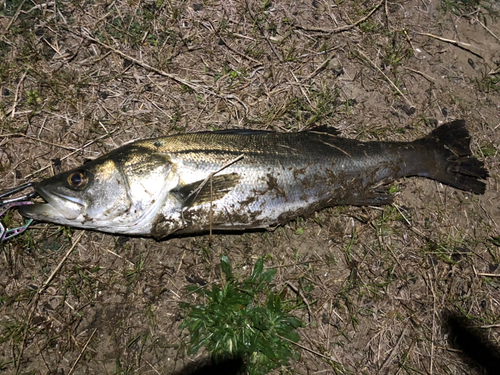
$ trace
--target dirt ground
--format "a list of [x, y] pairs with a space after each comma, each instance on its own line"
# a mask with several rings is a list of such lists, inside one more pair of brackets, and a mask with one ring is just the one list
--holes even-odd
[[472, 136], [471, 150], [490, 170], [486, 194], [478, 196], [418, 177], [398, 181], [395, 205], [380, 207], [333, 207], [267, 232], [174, 238], [159, 242], [146, 238], [131, 238], [37, 223], [24, 234], [0, 245], [0, 372], [7, 374], [188, 374], [207, 361], [207, 352], [187, 356], [188, 333], [179, 329], [183, 316], [178, 303], [193, 300], [184, 288], [191, 283], [217, 283], [220, 279], [220, 255], [228, 255], [238, 275], [248, 275], [259, 255], [265, 258], [265, 267], [277, 269], [275, 283], [278, 290], [288, 282], [302, 292], [289, 298], [305, 299], [311, 308], [293, 312], [308, 324], [299, 330], [301, 359], [274, 373], [309, 374], [482, 374], [486, 371], [470, 360], [451, 339], [442, 315], [448, 311], [461, 313], [485, 340], [500, 347], [500, 195], [499, 191], [500, 105], [500, 5], [494, 1], [439, 0], [377, 1], [310, 0], [306, 2], [278, 1], [103, 1], [99, 0], [42, 2], [17, 0], [0, 2], [0, 189], [6, 189], [75, 167], [132, 140], [196, 131], [241, 128], [294, 132], [318, 125], [336, 126], [342, 136], [364, 140], [414, 140], [448, 120], [465, 119]]

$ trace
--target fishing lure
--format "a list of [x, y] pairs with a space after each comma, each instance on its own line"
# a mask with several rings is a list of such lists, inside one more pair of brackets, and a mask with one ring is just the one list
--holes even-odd
[[25, 222], [25, 224], [19, 227], [10, 229], [6, 227], [4, 223], [1, 219], [11, 208], [33, 204], [34, 203], [29, 200], [33, 198], [38, 194], [35, 192], [31, 192], [27, 194], [20, 196], [12, 198], [5, 198], [14, 194], [27, 189], [31, 187], [33, 183], [27, 183], [0, 194], [0, 243], [8, 240], [22, 233], [30, 226], [34, 219], [30, 219]]

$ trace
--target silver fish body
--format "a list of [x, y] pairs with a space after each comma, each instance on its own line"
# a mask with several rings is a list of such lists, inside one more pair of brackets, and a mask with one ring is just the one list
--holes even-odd
[[413, 142], [363, 142], [339, 137], [328, 131], [314, 131], [284, 134], [246, 131], [197, 133], [138, 141], [119, 148], [74, 170], [66, 172], [35, 184], [35, 190], [48, 202], [22, 207], [19, 212], [26, 217], [81, 228], [128, 235], [151, 236], [159, 239], [174, 234], [203, 232], [209, 230], [238, 230], [270, 227], [332, 205], [378, 205], [390, 203], [392, 198], [386, 187], [389, 182], [404, 176], [418, 175], [435, 179], [455, 187], [480, 194], [485, 191], [485, 184], [479, 180], [487, 177], [488, 173], [481, 162], [471, 156], [469, 146], [470, 138], [463, 121], [459, 120], [441, 126], [426, 137]]

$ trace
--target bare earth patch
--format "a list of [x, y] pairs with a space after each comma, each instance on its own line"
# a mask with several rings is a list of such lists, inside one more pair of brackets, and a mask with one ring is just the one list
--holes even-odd
[[407, 1], [208, 1], [59, 1], [55, 2], [9, 1], [0, 3], [0, 191], [67, 170], [132, 140], [194, 131], [245, 128], [290, 132], [321, 125], [337, 126], [342, 136], [366, 140], [414, 140], [449, 120], [464, 118], [473, 137], [472, 153], [484, 161], [490, 172], [486, 194], [478, 197], [419, 177], [397, 181], [395, 205], [382, 207], [335, 207], [267, 232], [173, 238], [159, 242], [152, 239], [121, 237], [39, 223], [0, 247], [0, 372], [7, 374], [186, 374], [207, 363], [208, 353], [202, 350], [194, 357], [187, 356], [188, 333], [178, 328], [184, 317], [179, 302], [195, 302], [184, 286], [220, 283], [220, 255], [229, 256], [236, 274], [247, 277], [259, 255], [265, 258], [265, 267], [276, 269], [276, 289], [292, 284], [300, 293], [289, 291], [287, 297], [305, 305], [294, 313], [308, 324], [299, 330], [301, 359], [282, 369], [285, 374], [480, 374], [485, 372], [463, 354], [450, 337], [442, 315], [449, 311], [462, 313], [491, 344], [500, 346], [500, 195], [499, 191], [500, 105], [500, 47], [499, 4], [494, 1], [411, 0]]

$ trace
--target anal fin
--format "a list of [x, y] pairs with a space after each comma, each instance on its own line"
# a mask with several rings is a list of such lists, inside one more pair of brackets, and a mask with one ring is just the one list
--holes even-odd
[[389, 205], [394, 202], [394, 195], [390, 193], [390, 186], [382, 185], [375, 188], [370, 189], [364, 192], [351, 196], [352, 202], [348, 199], [346, 202], [342, 201], [342, 204], [348, 205], [363, 206], [376, 206]]

